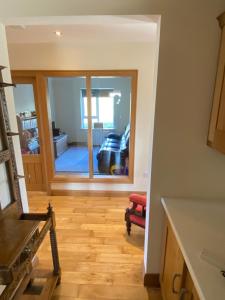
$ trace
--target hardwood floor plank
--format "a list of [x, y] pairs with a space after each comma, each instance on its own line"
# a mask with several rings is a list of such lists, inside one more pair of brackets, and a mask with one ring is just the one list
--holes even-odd
[[66, 297], [78, 297], [78, 285], [73, 284], [66, 282], [60, 282], [62, 283], [58, 286], [56, 288], [54, 292], [54, 295], [57, 296], [62, 296], [62, 295]]
[[110, 273], [103, 273], [85, 272], [67, 272], [69, 271], [62, 273], [62, 282], [72, 283], [80, 285], [87, 284], [93, 285], [95, 286], [97, 284], [112, 285], [113, 281], [112, 274]]
[[117, 273], [121, 272], [122, 269], [124, 273], [125, 272], [130, 273], [136, 272], [135, 273], [140, 271], [142, 266], [141, 264], [134, 265], [133, 263], [131, 264], [108, 264], [104, 264], [96, 262], [80, 262], [78, 263], [77, 263], [73, 270], [80, 272], [95, 272], [112, 273]]
[[[125, 209], [128, 205], [128, 199], [124, 197], [120, 198], [103, 197], [51, 196], [33, 193], [29, 196], [30, 212], [45, 212], [50, 200], [56, 214], [56, 228], [60, 261], [62, 272], [62, 280], [60, 285], [56, 289], [54, 293], [53, 300], [153, 300], [161, 300], [160, 290], [147, 290], [143, 285], [143, 260], [144, 238], [144, 230], [136, 226], [132, 226], [132, 231], [131, 236], [127, 236], [124, 218]], [[41, 268], [52, 268], [51, 252], [49, 240], [45, 239], [38, 253]]]
[[148, 298], [148, 294], [147, 290], [142, 287], [130, 286], [132, 287], [126, 286], [120, 286], [112, 285], [114, 286], [98, 285], [80, 285], [79, 287], [78, 296], [81, 298], [89, 298], [95, 300], [104, 298], [109, 299], [115, 299], [126, 300], [130, 299], [135, 300], [147, 300]]

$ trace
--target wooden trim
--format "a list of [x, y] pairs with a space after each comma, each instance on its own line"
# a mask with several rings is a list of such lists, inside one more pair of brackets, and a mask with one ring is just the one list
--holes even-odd
[[[121, 183], [132, 184], [134, 181], [134, 162], [135, 140], [136, 111], [137, 95], [137, 85], [138, 71], [133, 69], [129, 70], [77, 70], [79, 71], [69, 70], [12, 70], [12, 76], [24, 78], [34, 77], [37, 81], [38, 93], [38, 101], [40, 106], [42, 129], [43, 127], [43, 136], [42, 134], [43, 141], [42, 145], [43, 151], [43, 158], [45, 167], [47, 182], [47, 190], [50, 195], [51, 185], [52, 182], [62, 182], [60, 183], [69, 182], [82, 182], [117, 183]], [[109, 76], [132, 77], [131, 87], [132, 86], [131, 112], [130, 117], [130, 136], [129, 169], [129, 175], [124, 178], [124, 176], [118, 176], [114, 177], [108, 176], [103, 178], [94, 176], [93, 173], [93, 154], [89, 147], [92, 145], [92, 126], [89, 126], [91, 132], [88, 132], [88, 140], [90, 167], [90, 178], [79, 176], [79, 177], [75, 174], [69, 174], [63, 175], [59, 174], [55, 174], [54, 159], [53, 143], [51, 143], [52, 137], [51, 123], [50, 102], [47, 93], [47, 77], [75, 77], [78, 76], [86, 76], [86, 85], [87, 93], [90, 93], [89, 97], [91, 100], [91, 76]], [[92, 123], [92, 120], [88, 120], [88, 123]], [[89, 110], [91, 110], [91, 106], [90, 104]]]
[[17, 75], [16, 71], [15, 74], [12, 74], [12, 77], [14, 84], [31, 84], [33, 85], [35, 80], [35, 76], [21, 76]]
[[160, 288], [159, 274], [157, 273], [146, 273], [144, 276], [144, 286], [150, 287], [153, 288]]
[[138, 75], [138, 71], [136, 71], [132, 76], [131, 88], [132, 92], [131, 93], [132, 97], [131, 102], [130, 124], [130, 143], [129, 148], [130, 146], [129, 153], [129, 172], [128, 176], [130, 180], [130, 183], [133, 183], [134, 175], [134, 169], [135, 149], [135, 138], [136, 118], [136, 113], [137, 93], [137, 85]]
[[[225, 27], [224, 29], [225, 21], [225, 12], [218, 17], [218, 19], [219, 23], [222, 30], [221, 33], [220, 49], [219, 50], [217, 66], [218, 65], [215, 81], [213, 100], [211, 111], [211, 115], [209, 125], [209, 130], [208, 134], [207, 145], [219, 151], [222, 151], [225, 147], [221, 145], [216, 140], [218, 136], [221, 134], [217, 132], [221, 125], [219, 121], [220, 114], [220, 110], [222, 98], [222, 87], [224, 83], [225, 69], [224, 70], [225, 60], [224, 52], [225, 50]], [[223, 152], [225, 151], [224, 149]]]
[[[223, 54], [225, 47], [225, 42], [223, 42], [223, 39], [221, 34], [221, 37], [220, 48], [219, 52], [217, 65], [218, 67], [216, 76], [214, 89], [212, 106], [211, 110], [211, 114], [209, 126], [208, 139], [209, 142], [213, 142], [218, 119], [219, 108], [221, 99], [221, 88], [224, 74], [224, 70], [223, 63], [219, 63], [220, 61], [222, 62], [223, 58]], [[225, 36], [225, 32], [224, 30], [224, 34]]]
[[54, 176], [54, 177], [51, 181], [51, 183], [67, 183], [65, 182], [72, 183], [70, 182], [79, 183], [108, 183], [125, 184], [129, 184], [133, 182], [128, 176], [115, 176], [111, 175], [111, 176], [104, 177], [98, 176], [100, 177], [94, 176], [96, 177], [90, 178], [89, 179], [88, 174], [74, 174], [62, 173]]
[[92, 77], [88, 76], [86, 78], [86, 82], [87, 100], [88, 120], [88, 143], [89, 161], [89, 178], [92, 179], [93, 177], [93, 153], [92, 148], [93, 144], [92, 137], [92, 105], [91, 100], [92, 102], [91, 91], [91, 78]]
[[134, 191], [114, 191], [98, 190], [100, 191], [94, 190], [68, 190], [56, 189], [52, 189], [51, 191], [51, 195], [54, 196], [89, 196], [108, 197], [127, 197], [132, 193], [136, 193], [144, 195], [146, 195], [146, 192]]
[[37, 77], [38, 87], [40, 91], [39, 95], [40, 97], [39, 99], [40, 107], [42, 114], [42, 122], [44, 133], [42, 137], [43, 139], [44, 156], [45, 166], [45, 170], [47, 178], [47, 191], [49, 195], [50, 193], [51, 188], [50, 185], [50, 181], [52, 177], [53, 179], [54, 173], [54, 152], [52, 140], [51, 118], [50, 103], [50, 101], [47, 92], [48, 91], [47, 86], [47, 80], [39, 73], [38, 72]]
[[222, 14], [217, 17], [218, 23], [219, 21], [219, 25], [222, 29], [225, 25], [225, 12], [222, 13]]
[[212, 148], [213, 148], [225, 154], [225, 132], [222, 130], [216, 129], [214, 135], [214, 140], [212, 144]]
[[28, 163], [33, 162], [31, 163], [37, 162], [41, 162], [42, 160], [42, 156], [39, 154], [26, 154], [22, 155], [22, 158], [24, 162]]
[[62, 77], [91, 76], [118, 76], [123, 77], [134, 76], [138, 73], [136, 69], [122, 69], [120, 70], [11, 70], [11, 72], [12, 76], [17, 75], [17, 76], [26, 77], [34, 76], [34, 77], [38, 74], [43, 76], [46, 77]]

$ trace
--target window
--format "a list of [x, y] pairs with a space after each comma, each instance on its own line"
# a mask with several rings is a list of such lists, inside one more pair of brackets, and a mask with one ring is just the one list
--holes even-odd
[[[103, 128], [106, 129], [113, 129], [114, 127], [114, 103], [117, 95], [121, 95], [120, 91], [115, 92], [113, 89], [92, 89], [91, 107], [92, 113], [92, 121], [93, 127], [95, 127], [95, 123], [99, 123], [103, 124]], [[82, 89], [81, 92], [81, 126], [84, 130], [88, 128], [88, 117], [87, 102], [86, 89]]]

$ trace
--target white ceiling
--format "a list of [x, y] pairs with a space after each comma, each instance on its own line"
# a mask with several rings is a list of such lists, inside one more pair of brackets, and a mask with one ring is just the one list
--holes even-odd
[[[156, 40], [157, 22], [157, 18], [153, 16], [82, 16], [77, 17], [50, 19], [46, 18], [38, 19], [22, 19], [15, 21], [15, 20], [6, 26], [6, 30], [8, 43], [73, 43], [96, 42], [153, 42]], [[62, 36], [58, 38], [55, 34], [55, 31], [62, 31]]]

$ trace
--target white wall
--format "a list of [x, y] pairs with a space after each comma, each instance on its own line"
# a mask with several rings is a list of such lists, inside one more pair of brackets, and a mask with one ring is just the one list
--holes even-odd
[[34, 98], [33, 87], [32, 85], [24, 84], [17, 84], [17, 87], [13, 89], [13, 91], [15, 106], [16, 113], [18, 113], [26, 111], [35, 111], [35, 105]]
[[[213, 150], [206, 146], [206, 139], [212, 101], [213, 87], [215, 78], [220, 32], [217, 22], [216, 17], [225, 10], [225, 0], [191, 0], [187, 1], [173, 0], [168, 1], [160, 0], [123, 0], [108, 1], [96, 0], [61, 1], [57, 0], [40, 0], [36, 6], [33, 2], [8, 0], [3, 2], [1, 8], [1, 14], [12, 17], [37, 16], [100, 14], [158, 14], [162, 16], [162, 22], [160, 42], [159, 67], [157, 90], [154, 141], [154, 148], [152, 164], [150, 221], [147, 225], [147, 242], [145, 246], [145, 263], [146, 271], [155, 273], [159, 271], [160, 250], [163, 219], [162, 208], [159, 200], [162, 195], [207, 197], [212, 199], [220, 197], [225, 198], [225, 156]], [[151, 125], [154, 119], [149, 110], [143, 115], [149, 117]], [[140, 49], [136, 54], [143, 55]], [[140, 121], [139, 130], [141, 129]]]
[[[153, 100], [153, 72], [155, 48], [155, 44], [147, 43], [104, 43], [104, 48], [99, 41], [96, 45], [92, 43], [90, 48], [85, 44], [66, 44], [62, 45], [58, 44], [21, 44], [9, 44], [9, 49], [10, 61], [12, 69], [53, 69], [57, 70], [67, 69], [71, 70], [110, 69], [138, 69], [138, 91], [137, 102], [136, 125], [135, 150], [134, 184], [117, 184], [113, 185], [109, 184], [53, 184], [53, 188], [68, 189], [121, 190], [142, 191], [146, 191], [149, 180], [145, 174], [149, 172], [147, 163], [151, 145], [148, 141], [149, 140], [151, 125], [150, 127], [151, 118], [149, 118], [149, 111], [151, 111]], [[59, 106], [57, 110], [60, 112], [66, 109], [64, 104], [58, 102]], [[66, 112], [68, 119], [72, 119], [76, 111]], [[65, 130], [71, 132], [71, 126]], [[104, 49], [104, 56], [101, 50]], [[57, 118], [56, 112], [55, 110], [55, 118]]]
[[[86, 89], [86, 79], [80, 77], [74, 78], [49, 78], [48, 88], [49, 92], [51, 111], [52, 121], [55, 121], [56, 127], [61, 129], [64, 132], [68, 134], [68, 141], [71, 143], [87, 143], [87, 130], [81, 127], [81, 89]], [[93, 145], [100, 145], [109, 132], [115, 132], [119, 134], [123, 133], [127, 125], [130, 121], [130, 105], [131, 81], [129, 77], [119, 78], [93, 78], [91, 82], [93, 89], [101, 88], [114, 89], [121, 92], [121, 101], [117, 105], [115, 100], [114, 105], [114, 129], [108, 130], [109, 129], [99, 130], [93, 129]]]
[[146, 252], [145, 263], [147, 272], [155, 273], [159, 272], [161, 250], [161, 239], [163, 228], [164, 215], [160, 200], [160, 196], [211, 198], [212, 202], [216, 198], [225, 198], [225, 156], [213, 150], [206, 145], [213, 93], [220, 36], [220, 31], [216, 17], [225, 10], [225, 1], [218, 1], [177, 1], [173, 0], [162, 12], [161, 34], [156, 104], [154, 139], [150, 201], [149, 232], [149, 239], [146, 245]]
[[[0, 24], [0, 65], [6, 66], [7, 68], [2, 71], [3, 76], [3, 80], [6, 82], [11, 82], [11, 76], [9, 68], [9, 63], [6, 38], [4, 26]], [[5, 88], [5, 91], [7, 104], [9, 115], [11, 130], [15, 132], [17, 132], [18, 131], [16, 118], [14, 101], [13, 96], [13, 92], [12, 88]], [[17, 137], [13, 137], [13, 141], [15, 152], [18, 174], [22, 175], [23, 173], [23, 168], [21, 152], [20, 147], [19, 138]], [[24, 179], [20, 179], [20, 186], [21, 194], [23, 202], [23, 208], [25, 212], [28, 212], [27, 194], [26, 193], [25, 183]]]

